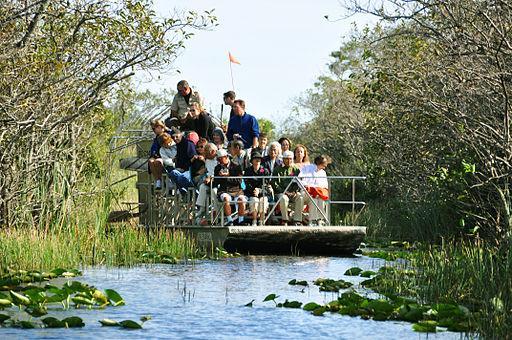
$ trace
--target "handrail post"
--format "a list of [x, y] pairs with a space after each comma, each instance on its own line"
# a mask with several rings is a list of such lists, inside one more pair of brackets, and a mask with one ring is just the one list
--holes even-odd
[[355, 180], [353, 177], [352, 182], [352, 225], [354, 225], [355, 219]]

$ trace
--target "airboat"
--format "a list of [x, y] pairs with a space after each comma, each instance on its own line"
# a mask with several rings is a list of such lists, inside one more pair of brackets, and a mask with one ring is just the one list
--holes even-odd
[[[106, 174], [106, 186], [119, 210], [111, 211], [108, 221], [114, 223], [123, 220], [129, 220], [138, 228], [169, 228], [182, 231], [190, 236], [201, 246], [215, 248], [220, 247], [232, 252], [259, 254], [314, 254], [351, 255], [358, 248], [366, 233], [366, 227], [354, 225], [365, 205], [364, 201], [357, 201], [355, 195], [357, 181], [364, 181], [366, 177], [352, 176], [327, 176], [330, 189], [335, 181], [344, 181], [349, 197], [344, 200], [334, 200], [330, 192], [324, 213], [325, 225], [286, 226], [281, 221], [277, 202], [271, 203], [265, 218], [265, 224], [260, 226], [245, 225], [239, 226], [224, 226], [224, 210], [214, 194], [210, 196], [210, 208], [205, 216], [197, 216], [195, 205], [197, 192], [196, 188], [188, 188], [186, 193], [173, 190], [170, 185], [164, 185], [162, 190], [155, 190], [155, 182], [149, 173], [147, 164], [150, 146], [154, 138], [149, 122], [154, 119], [162, 119], [170, 114], [167, 105], [141, 110], [121, 123], [109, 144]], [[347, 225], [332, 225], [333, 218], [332, 214], [334, 205], [345, 205]], [[136, 192], [131, 200], [123, 200], [118, 186], [127, 181], [135, 184]], [[220, 120], [212, 115], [215, 124], [220, 125]], [[169, 178], [165, 174], [162, 182], [169, 183]], [[291, 183], [302, 184], [295, 177]], [[307, 211], [303, 214], [307, 222]], [[250, 221], [251, 216], [245, 218]]]

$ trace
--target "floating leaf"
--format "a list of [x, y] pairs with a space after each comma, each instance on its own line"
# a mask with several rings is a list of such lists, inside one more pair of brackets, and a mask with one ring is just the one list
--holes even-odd
[[130, 320], [124, 320], [119, 323], [121, 327], [131, 329], [138, 329], [142, 328], [141, 325], [140, 325], [134, 321]]
[[21, 328], [30, 329], [35, 328], [34, 324], [30, 323], [32, 322], [26, 321], [20, 321], [19, 323], [21, 327]]
[[312, 311], [319, 307], [322, 307], [316, 303], [312, 302], [311, 302], [304, 305], [303, 310], [310, 311]]
[[43, 308], [39, 307], [29, 307], [31, 308], [26, 308], [25, 311], [26, 312], [30, 315], [34, 317], [40, 317], [49, 313]]
[[318, 316], [323, 316], [326, 310], [326, 308], [324, 307], [318, 307], [313, 310], [313, 315]]
[[114, 302], [114, 304], [112, 305], [116, 306], [121, 305], [121, 306], [125, 305], [125, 303], [119, 293], [112, 289], [106, 289], [105, 292], [106, 297], [110, 300]]
[[362, 269], [358, 267], [353, 267], [349, 269], [344, 273], [344, 275], [351, 276], [355, 276], [359, 275], [362, 271]]
[[82, 319], [78, 317], [74, 316], [63, 319], [61, 322], [64, 323], [67, 328], [84, 327], [85, 325]]
[[250, 302], [244, 305], [247, 307], [253, 307], [253, 303], [255, 300], [254, 299], [250, 301]]
[[148, 322], [147, 321], [153, 318], [152, 317], [151, 315], [146, 315], [148, 316], [144, 316], [139, 319], [143, 322], [142, 323]]
[[8, 315], [0, 314], [0, 323], [2, 323], [11, 317]]
[[12, 302], [16, 305], [26, 305], [30, 304], [30, 299], [24, 295], [22, 294], [17, 293], [11, 290], [9, 292], [11, 296], [12, 300]]
[[370, 278], [368, 277], [372, 276], [377, 274], [376, 273], [372, 271], [364, 271], [360, 273], [360, 277]]
[[49, 328], [61, 328], [65, 327], [65, 323], [53, 317], [48, 317], [42, 320], [42, 322]]
[[113, 320], [109, 319], [104, 319], [99, 321], [102, 325], [103, 326], [119, 326], [121, 325], [117, 322]]
[[50, 273], [54, 273], [55, 275], [60, 276], [64, 273], [66, 272], [66, 270], [61, 268], [57, 268], [59, 269], [55, 269], [51, 271], [50, 272]]
[[436, 327], [436, 322], [434, 321], [429, 320], [427, 321], [422, 321], [417, 323], [413, 325], [413, 329], [418, 332], [436, 332], [437, 328]]
[[108, 300], [104, 293], [96, 289], [92, 295], [93, 298], [101, 304], [105, 304], [108, 303]]
[[91, 300], [81, 296], [76, 296], [71, 299], [76, 305], [89, 305], [89, 306], [94, 304], [94, 301]]
[[302, 304], [301, 302], [295, 301], [290, 301], [287, 300], [283, 303], [283, 307], [290, 308], [301, 308]]
[[264, 302], [272, 300], [274, 300], [279, 297], [280, 296], [278, 296], [275, 294], [271, 294], [266, 297], [265, 298], [263, 301]]
[[10, 307], [12, 306], [12, 302], [10, 300], [6, 299], [0, 299], [0, 308], [5, 307]]

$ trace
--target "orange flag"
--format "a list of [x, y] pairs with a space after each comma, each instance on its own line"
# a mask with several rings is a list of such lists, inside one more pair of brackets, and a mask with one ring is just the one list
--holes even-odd
[[236, 64], [241, 65], [239, 61], [234, 58], [231, 53], [230, 51], [229, 53], [229, 58], [231, 63], [235, 63]]

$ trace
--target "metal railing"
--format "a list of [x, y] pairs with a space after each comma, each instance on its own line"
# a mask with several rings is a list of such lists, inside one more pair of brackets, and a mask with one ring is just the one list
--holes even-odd
[[[159, 194], [155, 195], [154, 190], [149, 190], [150, 194], [149, 201], [150, 224], [155, 225], [161, 225], [175, 227], [180, 227], [186, 225], [195, 225], [192, 221], [196, 218], [193, 207], [195, 207], [197, 195], [196, 191], [196, 187], [187, 188], [186, 194], [179, 194], [177, 190], [169, 190], [167, 185]], [[307, 200], [311, 210], [313, 205], [325, 220], [327, 225], [331, 225], [331, 206], [335, 204], [342, 205], [351, 205], [351, 222], [354, 226], [358, 216], [356, 216], [356, 206], [360, 206], [364, 207], [366, 203], [363, 201], [356, 201], [356, 181], [365, 180], [367, 177], [359, 176], [337, 176], [315, 177], [316, 178], [326, 178], [328, 182], [328, 187], [332, 188], [332, 182], [338, 180], [351, 180], [351, 200], [332, 200], [333, 192], [329, 189], [329, 196], [326, 202], [325, 210], [317, 204], [315, 200], [306, 189], [301, 181], [301, 179], [306, 177], [289, 176], [283, 178], [285, 179], [290, 181], [283, 192], [286, 192], [291, 186], [295, 184], [303, 197]], [[206, 205], [206, 214], [204, 217], [210, 221], [209, 226], [222, 226], [225, 219], [224, 210], [224, 204], [246, 204], [251, 202], [247, 199], [236, 201], [220, 201], [217, 197], [217, 192], [213, 186], [213, 175], [209, 185], [210, 192]], [[283, 179], [282, 176], [220, 176], [224, 179], [255, 180], [262, 180], [261, 192], [263, 193], [263, 197], [267, 197], [265, 189], [272, 179]], [[265, 213], [264, 223], [266, 223], [272, 218], [275, 211], [280, 202], [280, 198], [275, 197], [270, 203], [269, 211]], [[153, 186], [154, 181], [142, 184]], [[163, 176], [162, 180], [166, 182], [169, 177]], [[158, 214], [155, 214], [156, 207]]]

